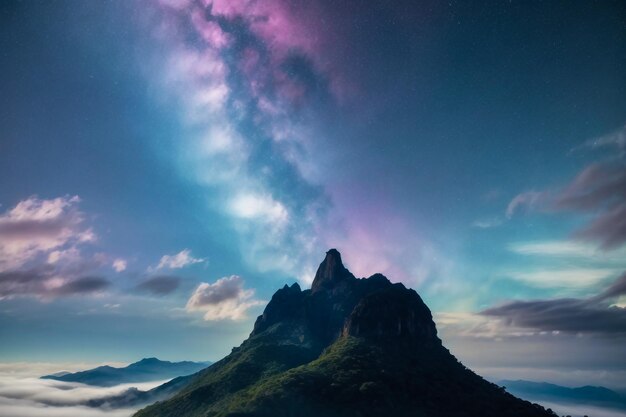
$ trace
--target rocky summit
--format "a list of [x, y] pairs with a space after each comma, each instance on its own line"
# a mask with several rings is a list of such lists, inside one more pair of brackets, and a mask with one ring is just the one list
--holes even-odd
[[488, 382], [461, 364], [441, 343], [430, 311], [416, 292], [399, 283], [392, 283], [380, 273], [359, 280], [344, 266], [339, 252], [331, 248], [319, 268], [310, 290], [302, 290], [298, 284], [286, 285], [275, 293], [262, 315], [258, 317], [249, 338], [222, 360], [193, 376], [183, 388], [170, 398], [138, 411], [137, 417], [157, 416], [214, 417], [281, 417], [363, 417], [372, 416], [459, 417], [552, 417], [556, 415], [539, 406], [517, 398], [496, 385]]

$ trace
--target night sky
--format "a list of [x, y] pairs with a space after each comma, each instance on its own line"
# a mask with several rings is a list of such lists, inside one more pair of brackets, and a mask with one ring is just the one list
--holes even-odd
[[149, 356], [172, 360], [218, 360], [247, 337], [254, 320], [276, 289], [296, 281], [307, 288], [326, 250], [336, 247], [355, 276], [369, 276], [378, 271], [417, 290], [432, 310], [444, 343], [467, 365], [490, 377], [535, 379], [570, 384], [600, 384], [626, 388], [626, 60], [626, 7], [620, 1], [495, 1], [491, 2], [242, 0], [80, 1], [0, 2], [0, 362], [128, 362]]

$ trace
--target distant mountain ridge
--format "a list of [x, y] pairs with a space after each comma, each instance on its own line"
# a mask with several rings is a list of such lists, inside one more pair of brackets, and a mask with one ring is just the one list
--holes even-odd
[[128, 383], [134, 383], [155, 381], [179, 377], [193, 374], [205, 368], [211, 364], [210, 362], [194, 362], [188, 361], [176, 362], [162, 361], [156, 358], [145, 358], [125, 367], [118, 368], [109, 366], [102, 366], [92, 369], [73, 373], [63, 372], [42, 376], [41, 379], [49, 379], [67, 382], [76, 382], [91, 385], [105, 387]]
[[503, 380], [498, 383], [505, 387], [507, 391], [524, 398], [535, 400], [557, 401], [562, 402], [609, 407], [626, 410], [626, 397], [616, 392], [605, 387], [597, 386], [585, 386], [572, 388], [544, 382], [535, 382], [523, 380]]
[[317, 271], [311, 290], [303, 291], [297, 283], [278, 290], [257, 320], [249, 338], [222, 360], [190, 377], [181, 389], [167, 400], [160, 401], [137, 412], [136, 417], [451, 417], [553, 417], [557, 415], [540, 406], [517, 398], [498, 386], [488, 382], [461, 364], [441, 343], [430, 311], [416, 292], [399, 283], [393, 284], [380, 273], [359, 280], [344, 267], [339, 252], [331, 248]]

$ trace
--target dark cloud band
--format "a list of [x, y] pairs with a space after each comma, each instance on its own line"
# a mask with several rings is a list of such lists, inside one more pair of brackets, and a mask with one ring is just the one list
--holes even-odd
[[507, 325], [524, 328], [535, 329], [539, 331], [554, 331], [578, 333], [587, 333], [626, 336], [626, 309], [612, 304], [610, 301], [626, 293], [626, 273], [621, 276], [608, 288], [596, 296], [584, 299], [570, 298], [563, 298], [548, 300], [524, 301], [515, 301], [484, 310], [480, 314], [487, 316], [501, 318]]
[[141, 292], [150, 293], [156, 295], [166, 295], [171, 293], [175, 291], [179, 286], [181, 281], [179, 277], [169, 276], [156, 276], [148, 279], [137, 285], [136, 289]]

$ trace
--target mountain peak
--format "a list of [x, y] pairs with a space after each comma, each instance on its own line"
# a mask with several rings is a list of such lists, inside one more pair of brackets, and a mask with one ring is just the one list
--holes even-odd
[[162, 361], [155, 357], [148, 357], [150, 358], [145, 358], [141, 359], [138, 363], [155, 363], [162, 362]]
[[333, 287], [338, 283], [353, 276], [343, 265], [340, 252], [336, 249], [332, 248], [326, 252], [326, 256], [318, 268], [311, 288], [313, 293], [323, 289], [329, 289]]
[[134, 368], [150, 366], [157, 366], [163, 364], [168, 364], [171, 362], [163, 361], [162, 361], [155, 357], [150, 357], [148, 358], [144, 358], [136, 362], [132, 363], [128, 365], [128, 368]]
[[135, 417], [211, 416], [274, 417], [360, 416], [381, 417], [392, 415], [396, 417], [422, 416], [439, 417], [462, 416], [503, 417], [558, 417], [539, 406], [517, 399], [499, 387], [484, 380], [462, 365], [441, 343], [430, 311], [418, 294], [400, 283], [393, 284], [381, 274], [374, 274], [370, 278], [356, 279], [343, 265], [340, 253], [331, 248], [317, 271], [311, 290], [303, 290], [296, 284], [279, 289], [256, 321], [251, 336], [225, 358], [195, 376], [188, 385], [168, 400], [159, 402], [138, 412]]

